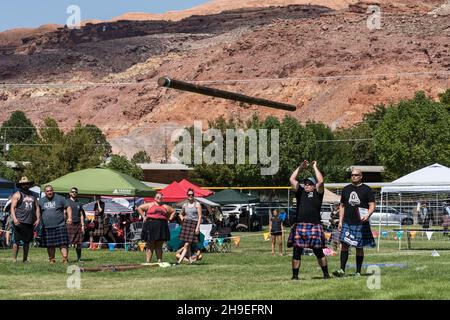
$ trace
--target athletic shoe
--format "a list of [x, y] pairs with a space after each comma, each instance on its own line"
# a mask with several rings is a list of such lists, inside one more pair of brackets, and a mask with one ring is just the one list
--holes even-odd
[[294, 276], [290, 279], [293, 280], [300, 280], [298, 277]]
[[358, 272], [353, 275], [358, 278], [361, 277], [361, 273]]
[[324, 274], [324, 279], [330, 279], [331, 278], [329, 274], [325, 275]]
[[345, 271], [341, 269], [338, 270], [333, 272], [333, 275], [337, 277], [343, 277], [345, 275]]

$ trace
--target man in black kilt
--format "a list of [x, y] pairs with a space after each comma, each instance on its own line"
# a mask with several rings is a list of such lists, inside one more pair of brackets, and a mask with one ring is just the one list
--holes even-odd
[[293, 173], [290, 178], [290, 182], [296, 196], [297, 204], [296, 222], [292, 228], [288, 240], [287, 247], [293, 247], [293, 257], [292, 262], [293, 280], [299, 280], [298, 276], [301, 262], [301, 258], [304, 248], [308, 248], [312, 249], [323, 272], [324, 278], [330, 278], [328, 271], [327, 260], [323, 252], [325, 245], [325, 237], [322, 226], [320, 213], [324, 194], [324, 182], [323, 177], [317, 166], [316, 161], [313, 161], [312, 166], [314, 170], [316, 178], [310, 177], [303, 180], [304, 187], [300, 186], [296, 176], [310, 165], [305, 159], [298, 168]]
[[13, 247], [13, 262], [16, 262], [20, 244], [21, 241], [23, 244], [23, 262], [28, 262], [29, 243], [33, 241], [34, 227], [38, 226], [40, 222], [40, 211], [37, 200], [29, 189], [32, 185], [32, 181], [29, 181], [27, 177], [22, 177], [18, 184], [19, 190], [12, 197], [10, 210], [13, 223], [14, 240]]
[[45, 192], [45, 196], [39, 200], [39, 204], [41, 212], [43, 227], [42, 236], [43, 246], [47, 248], [50, 263], [55, 264], [55, 255], [56, 247], [60, 248], [63, 263], [68, 263], [68, 250], [69, 240], [64, 212], [67, 211], [67, 224], [72, 224], [72, 211], [70, 205], [64, 197], [54, 193], [54, 189], [50, 184], [44, 187]]

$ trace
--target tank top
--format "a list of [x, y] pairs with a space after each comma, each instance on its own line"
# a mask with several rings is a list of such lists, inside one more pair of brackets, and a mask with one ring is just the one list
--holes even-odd
[[35, 220], [35, 214], [36, 210], [35, 201], [35, 197], [29, 193], [20, 192], [20, 198], [17, 205], [15, 213], [16, 214], [16, 218], [22, 223], [29, 224], [33, 224]]
[[188, 205], [190, 203], [185, 204], [184, 206], [184, 210], [186, 214], [185, 219], [187, 220], [198, 221], [199, 217], [198, 216], [197, 202], [194, 202], [194, 203], [192, 207]]
[[151, 219], [168, 220], [167, 217], [167, 209], [162, 205], [154, 205], [148, 210], [147, 211], [146, 216]]
[[271, 219], [272, 223], [272, 229], [270, 231], [273, 233], [278, 232], [282, 232], [281, 225], [281, 220], [278, 218], [274, 218], [274, 217]]

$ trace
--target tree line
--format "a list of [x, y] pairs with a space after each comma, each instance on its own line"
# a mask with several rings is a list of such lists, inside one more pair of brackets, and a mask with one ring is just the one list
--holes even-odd
[[[0, 137], [2, 145], [0, 167], [0, 176], [14, 181], [21, 175], [25, 175], [37, 184], [44, 184], [71, 172], [94, 167], [107, 167], [128, 174], [138, 179], [142, 180], [144, 176], [142, 170], [136, 163], [149, 162], [150, 158], [145, 151], [139, 151], [129, 161], [125, 156], [112, 153], [112, 148], [105, 136], [97, 126], [89, 124], [83, 126], [79, 121], [69, 132], [64, 132], [60, 129], [56, 120], [51, 118], [46, 118], [40, 128], [35, 127], [22, 111], [14, 111], [9, 119], [2, 123], [0, 130]], [[20, 167], [15, 171], [6, 165], [4, 161], [15, 161]], [[29, 164], [23, 165], [24, 162]]]

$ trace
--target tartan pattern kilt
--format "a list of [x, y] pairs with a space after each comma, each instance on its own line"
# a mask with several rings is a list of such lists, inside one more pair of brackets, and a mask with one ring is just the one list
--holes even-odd
[[450, 225], [450, 216], [446, 215], [445, 217], [444, 215], [443, 222], [442, 226], [445, 227], [449, 227]]
[[195, 230], [197, 226], [198, 221], [190, 220], [184, 220], [182, 224], [181, 229], [179, 236], [179, 240], [183, 242], [195, 243], [199, 242], [199, 235], [195, 235]]
[[326, 248], [326, 241], [322, 226], [321, 224], [305, 223], [297, 223], [292, 227], [288, 238], [288, 242], [287, 246], [290, 247], [306, 248], [317, 249]]
[[369, 247], [375, 247], [375, 241], [369, 223], [357, 224], [351, 224], [343, 223], [341, 232], [340, 237], [341, 242], [358, 248]]
[[98, 237], [104, 236], [105, 232], [105, 228], [103, 223], [101, 222], [99, 222], [97, 228], [93, 231], [92, 231], [91, 235]]
[[74, 223], [67, 225], [67, 231], [69, 239], [69, 243], [72, 244], [81, 244], [83, 240], [83, 235], [81, 223]]
[[69, 240], [67, 230], [65, 226], [61, 227], [51, 228], [43, 228], [42, 233], [42, 245], [45, 247], [58, 247], [69, 244]]

